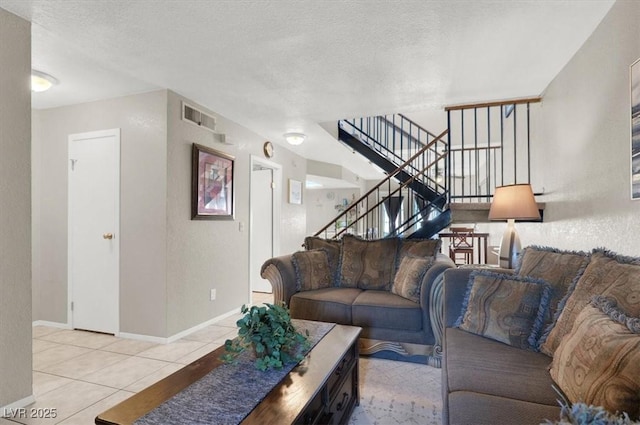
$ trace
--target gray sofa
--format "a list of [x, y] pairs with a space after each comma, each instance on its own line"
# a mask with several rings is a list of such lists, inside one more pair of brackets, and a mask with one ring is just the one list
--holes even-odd
[[[426, 363], [439, 367], [441, 362], [442, 316], [441, 292], [443, 271], [455, 267], [449, 258], [439, 253], [432, 256], [433, 263], [421, 277], [419, 303], [395, 294], [390, 291], [399, 259], [411, 244], [415, 253], [415, 242], [405, 242], [397, 238], [397, 246], [390, 240], [366, 241], [345, 237], [347, 246], [372, 247], [379, 243], [385, 243], [385, 261], [391, 261], [393, 272], [390, 282], [368, 282], [369, 286], [360, 284], [354, 287], [354, 281], [350, 286], [348, 275], [353, 269], [349, 263], [352, 257], [343, 251], [342, 242], [328, 241], [314, 241], [324, 247], [328, 243], [335, 249], [333, 266], [336, 278], [333, 286], [319, 289], [301, 290], [297, 279], [293, 255], [286, 255], [270, 259], [262, 267], [261, 275], [270, 281], [273, 287], [275, 301], [284, 303], [289, 306], [293, 318], [331, 322], [362, 327], [360, 342], [360, 353], [390, 358], [397, 358]], [[439, 251], [439, 241], [431, 241], [431, 250]], [[366, 251], [359, 250], [355, 257], [367, 256]], [[307, 248], [314, 248], [308, 238], [306, 244]]]
[[[485, 425], [541, 424], [546, 419], [559, 418], [558, 394], [552, 388], [553, 382], [548, 371], [552, 358], [542, 353], [525, 350], [457, 329], [454, 325], [461, 313], [464, 298], [472, 269], [458, 269], [445, 272], [444, 283], [444, 308], [445, 322], [442, 373], [443, 409], [443, 425], [487, 424]], [[513, 273], [513, 270], [499, 269], [500, 272]]]
[[[538, 424], [560, 419], [559, 401], [600, 406], [612, 413], [625, 412], [633, 419], [640, 420], [640, 353], [637, 349], [640, 343], [640, 258], [620, 256], [605, 249], [594, 249], [591, 253], [566, 251], [545, 247], [527, 247], [522, 253], [516, 270], [494, 269], [490, 271], [467, 268], [448, 270], [444, 273], [443, 293], [444, 325], [442, 380], [444, 425], [487, 425]], [[538, 301], [532, 301], [534, 291], [540, 292]]]

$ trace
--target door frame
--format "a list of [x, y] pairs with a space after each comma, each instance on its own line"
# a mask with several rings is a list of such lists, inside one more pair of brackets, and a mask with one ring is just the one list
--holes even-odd
[[[282, 165], [255, 155], [250, 155], [250, 174], [253, 172], [254, 165], [258, 165], [273, 170], [273, 179], [275, 186], [272, 192], [272, 250], [274, 257], [279, 255], [280, 251], [280, 222], [282, 198]], [[250, 184], [249, 211], [249, 274], [248, 297], [249, 303], [251, 300], [252, 292], [252, 288], [250, 276], [252, 264], [252, 256], [253, 228], [253, 219], [254, 209], [252, 193], [253, 189]], [[251, 174], [248, 179], [251, 183]]]
[[118, 337], [120, 328], [120, 242], [121, 238], [120, 229], [120, 204], [121, 192], [120, 188], [121, 174], [121, 128], [111, 129], [71, 134], [68, 135], [67, 150], [67, 227], [67, 255], [68, 259], [67, 270], [67, 322], [71, 329], [74, 329], [74, 319], [72, 306], [73, 298], [73, 292], [72, 271], [74, 259], [72, 255], [74, 251], [72, 234], [73, 210], [71, 207], [71, 152], [70, 148], [72, 141], [92, 139], [115, 136], [115, 147], [117, 163], [116, 165], [117, 171], [116, 175], [115, 188], [116, 195], [115, 204], [117, 213], [115, 219], [115, 228], [116, 236], [114, 239], [114, 250], [116, 258], [116, 265], [117, 269], [115, 274], [118, 278], [117, 282], [114, 289], [116, 293], [116, 307], [117, 311], [114, 335]]

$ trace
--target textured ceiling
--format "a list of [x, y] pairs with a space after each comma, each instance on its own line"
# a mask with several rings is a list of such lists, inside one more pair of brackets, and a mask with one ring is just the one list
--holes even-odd
[[[0, 0], [0, 7], [32, 21], [33, 68], [52, 74], [62, 82], [51, 91], [33, 95], [33, 108], [48, 108], [163, 88], [169, 88], [277, 143], [283, 143], [282, 134], [288, 131], [303, 131], [309, 139], [294, 151], [306, 157], [341, 164], [366, 177], [365, 162], [357, 160], [323, 130], [317, 123], [372, 114], [437, 110], [448, 104], [539, 95], [589, 36], [613, 4], [613, 0], [394, 1], [390, 0], [331, 1], [303, 0]], [[428, 129], [437, 134], [443, 129]]]

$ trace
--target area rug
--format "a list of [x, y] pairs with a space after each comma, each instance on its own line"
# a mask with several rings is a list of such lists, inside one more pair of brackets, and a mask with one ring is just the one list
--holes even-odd
[[438, 425], [442, 424], [441, 370], [426, 365], [381, 359], [360, 357], [360, 405], [356, 407], [349, 423], [353, 425], [394, 425], [399, 424]]

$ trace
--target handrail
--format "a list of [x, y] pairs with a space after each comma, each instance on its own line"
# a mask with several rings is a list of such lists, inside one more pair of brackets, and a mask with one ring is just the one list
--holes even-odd
[[483, 108], [497, 106], [501, 106], [521, 104], [532, 103], [537, 103], [542, 101], [542, 97], [531, 97], [529, 98], [521, 98], [517, 99], [496, 101], [471, 104], [450, 105], [444, 108], [446, 112], [447, 111]]
[[414, 126], [415, 126], [419, 129], [424, 132], [428, 135], [433, 138], [438, 137], [423, 127], [416, 123], [412, 120], [405, 116], [405, 115], [399, 113], [397, 114], [405, 120], [409, 122]]
[[[418, 174], [414, 175], [409, 179], [387, 195], [387, 197], [377, 203], [368, 209], [372, 210], [383, 204], [388, 198], [401, 191], [415, 181], [418, 175], [422, 174], [436, 163], [446, 157], [446, 154], [442, 154], [437, 158], [421, 170]], [[327, 226], [313, 236], [317, 236], [326, 229], [337, 220], [342, 216], [338, 216]], [[364, 218], [364, 214], [363, 216], [357, 217], [353, 223], [354, 224], [358, 222]], [[334, 236], [339, 236], [346, 231], [346, 227], [339, 232]], [[355, 206], [362, 201], [362, 198], [354, 203], [349, 209]], [[367, 194], [369, 194], [378, 187], [388, 179], [384, 179], [378, 186], [373, 189]], [[347, 212], [348, 210], [344, 211]]]
[[[446, 129], [433, 140], [418, 151], [410, 158], [397, 168], [384, 179], [353, 203], [340, 214], [314, 234], [315, 237], [327, 230], [330, 226], [338, 221], [353, 209], [357, 207], [359, 203], [367, 199], [371, 194], [377, 190], [384, 184], [394, 177], [408, 166], [417, 158], [437, 143], [442, 141], [443, 137], [448, 134], [448, 129]], [[415, 175], [409, 180], [411, 181], [415, 181]], [[443, 159], [441, 157], [437, 160]], [[376, 208], [374, 207], [370, 209]]]

